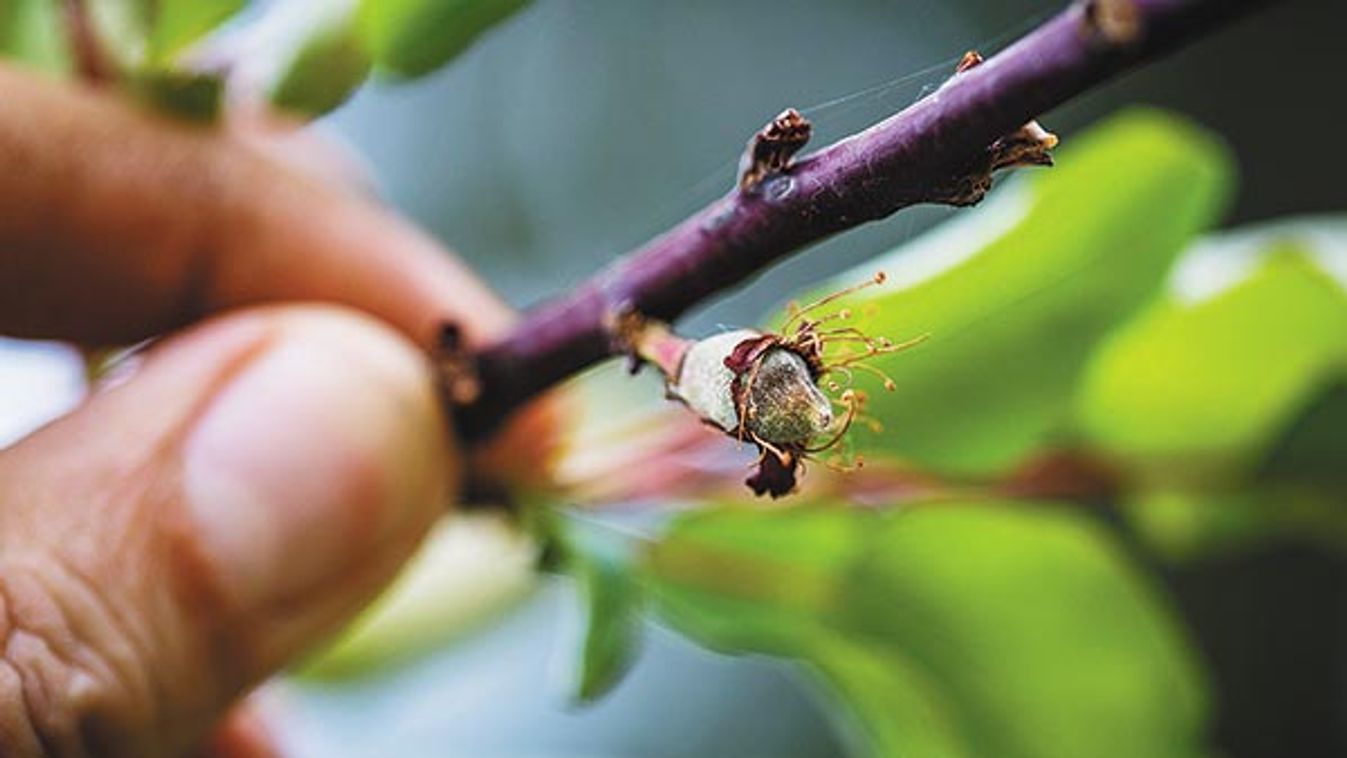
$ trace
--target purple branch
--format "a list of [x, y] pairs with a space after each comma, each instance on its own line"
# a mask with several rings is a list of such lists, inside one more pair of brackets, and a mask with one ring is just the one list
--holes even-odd
[[1163, 54], [1271, 0], [1096, 0], [1075, 3], [994, 57], [948, 81], [941, 89], [884, 121], [810, 155], [745, 191], [736, 189], [631, 254], [614, 262], [574, 291], [531, 310], [511, 333], [469, 358], [475, 369], [474, 398], [457, 404], [456, 424], [468, 439], [485, 437], [514, 409], [543, 390], [590, 365], [625, 350], [611, 332], [617, 315], [632, 311], [669, 322], [715, 294], [732, 287], [802, 247], [914, 204], [934, 202], [964, 204], [978, 201], [989, 184], [995, 143], [1036, 117], [1119, 72]]

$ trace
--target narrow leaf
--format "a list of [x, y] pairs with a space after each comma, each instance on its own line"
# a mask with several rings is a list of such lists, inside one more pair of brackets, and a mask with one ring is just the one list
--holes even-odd
[[296, 45], [293, 55], [283, 68], [270, 90], [269, 99], [278, 107], [312, 116], [322, 115], [344, 103], [366, 78], [371, 66], [357, 32], [353, 8], [337, 17], [320, 19], [310, 27]]
[[57, 4], [46, 0], [5, 0], [0, 6], [0, 56], [43, 70], [65, 74], [70, 68], [70, 58], [65, 43]]
[[360, 0], [360, 28], [366, 47], [378, 68], [397, 76], [416, 77], [433, 71], [468, 48], [479, 35], [526, 5], [528, 0]]
[[559, 525], [566, 569], [577, 581], [583, 606], [583, 626], [576, 663], [574, 698], [579, 702], [590, 702], [602, 696], [618, 683], [636, 657], [641, 633], [643, 597], [632, 562], [633, 558], [632, 546], [626, 538], [599, 525], [563, 517]]
[[148, 37], [148, 63], [164, 62], [235, 14], [246, 5], [247, 0], [158, 0], [152, 5], [153, 15]]

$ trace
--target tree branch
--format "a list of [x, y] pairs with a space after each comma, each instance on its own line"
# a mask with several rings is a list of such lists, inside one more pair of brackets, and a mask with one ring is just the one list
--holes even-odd
[[509, 335], [472, 356], [457, 355], [445, 363], [459, 431], [466, 439], [481, 439], [526, 400], [563, 379], [607, 357], [627, 352], [613, 328], [622, 314], [634, 312], [669, 322], [709, 297], [734, 286], [792, 252], [844, 230], [919, 203], [971, 204], [981, 199], [1004, 155], [1004, 139], [1039, 115], [1130, 67], [1156, 58], [1271, 0], [1091, 0], [1075, 3], [989, 60], [959, 73], [936, 92], [882, 122], [805, 157], [785, 169], [745, 183], [654, 240], [610, 265], [571, 293], [532, 309]]

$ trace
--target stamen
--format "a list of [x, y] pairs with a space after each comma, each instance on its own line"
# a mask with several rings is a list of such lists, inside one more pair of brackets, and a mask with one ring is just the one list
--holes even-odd
[[[828, 373], [839, 373], [845, 376], [844, 382], [848, 389], [854, 382], [854, 376], [850, 370], [844, 366], [829, 366], [824, 370]], [[832, 384], [836, 384], [835, 380]]]
[[788, 465], [792, 457], [767, 441], [750, 432], [749, 434], [753, 442], [759, 445], [764, 451], [764, 455], [768, 452], [772, 453], [783, 465]]
[[851, 368], [862, 370], [875, 376], [882, 380], [884, 389], [891, 392], [895, 390], [897, 385], [886, 373], [876, 367], [861, 363], [855, 363], [850, 365]]
[[856, 472], [864, 467], [864, 460], [858, 454], [849, 465], [842, 459], [842, 456], [837, 456], [821, 461], [826, 467], [835, 472], [840, 473], [847, 474]]
[[802, 315], [841, 298], [872, 286], [882, 284], [887, 278], [884, 272], [880, 271], [871, 279], [861, 283], [830, 294], [790, 314], [788, 320], [781, 326], [783, 334], [791, 324]]

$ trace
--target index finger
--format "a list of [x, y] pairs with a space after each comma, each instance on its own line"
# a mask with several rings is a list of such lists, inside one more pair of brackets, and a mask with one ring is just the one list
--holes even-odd
[[461, 264], [426, 235], [372, 202], [287, 167], [227, 131], [180, 122], [139, 109], [112, 94], [80, 85], [59, 84], [0, 64], [0, 331], [18, 337], [67, 339], [94, 345], [132, 342], [177, 328], [215, 311], [265, 301], [313, 300], [347, 304], [383, 319], [423, 345], [430, 345], [439, 321], [459, 322], [471, 342], [502, 331], [512, 319], [510, 311]]

